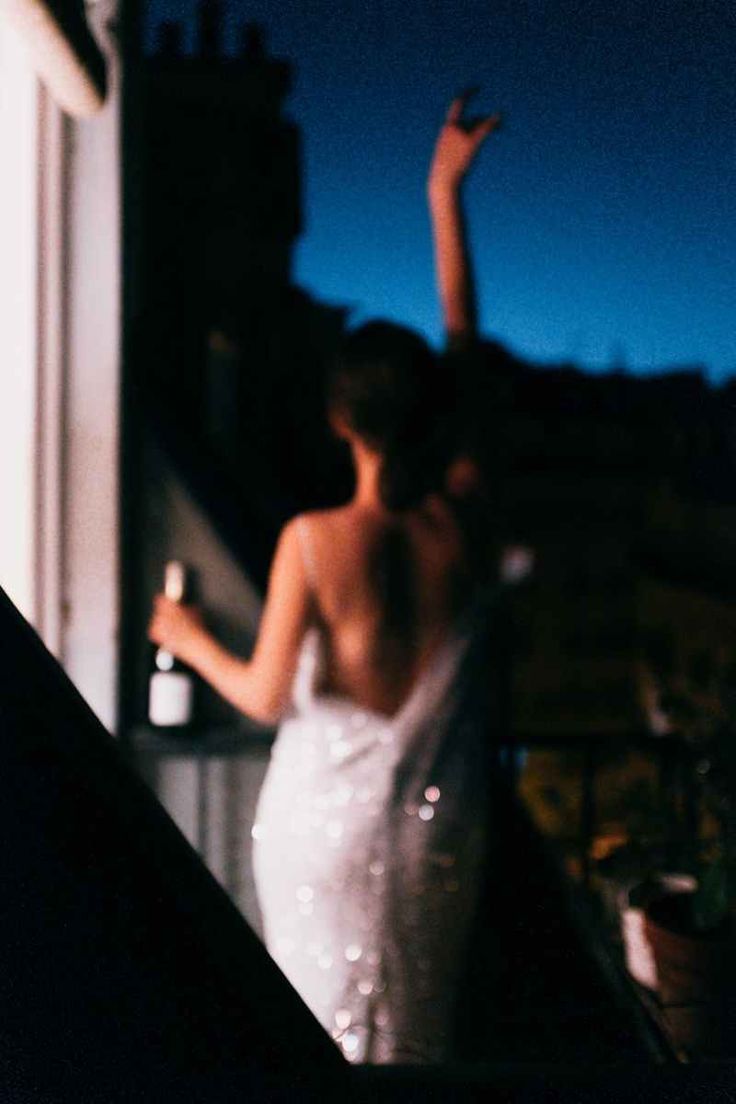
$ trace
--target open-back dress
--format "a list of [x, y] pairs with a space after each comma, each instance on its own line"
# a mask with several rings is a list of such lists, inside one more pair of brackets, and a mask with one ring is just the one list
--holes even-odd
[[406, 701], [393, 717], [361, 707], [342, 695], [318, 692], [325, 655], [324, 631], [313, 626], [305, 635], [293, 687], [291, 710], [279, 728], [253, 825], [254, 871], [268, 952], [350, 1061], [382, 1063], [437, 1062], [447, 1057], [456, 992], [485, 857], [488, 780], [488, 716], [483, 642], [486, 602], [459, 620], [425, 665]]

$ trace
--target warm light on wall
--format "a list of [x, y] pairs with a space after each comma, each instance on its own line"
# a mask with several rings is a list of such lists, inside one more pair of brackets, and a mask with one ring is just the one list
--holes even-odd
[[[116, 714], [118, 603], [118, 505], [120, 294], [120, 148], [117, 58], [112, 50], [110, 89], [103, 108], [91, 119], [69, 120], [35, 74], [32, 44], [3, 16], [9, 10], [7, 0], [0, 2], [0, 582], [107, 726], [113, 728]], [[101, 38], [117, 16], [117, 0], [98, 0], [94, 21]], [[52, 0], [61, 12], [66, 0]]]
[[0, 0], [0, 18], [15, 30], [23, 40], [29, 64], [42, 81], [56, 103], [69, 114], [83, 118], [96, 114], [103, 107], [107, 85], [105, 60], [88, 26], [83, 0]]
[[19, 37], [0, 20], [0, 147], [3, 167], [0, 176], [0, 381], [0, 584], [29, 619], [34, 618], [35, 451], [35, 427], [37, 363], [37, 316], [38, 86]]

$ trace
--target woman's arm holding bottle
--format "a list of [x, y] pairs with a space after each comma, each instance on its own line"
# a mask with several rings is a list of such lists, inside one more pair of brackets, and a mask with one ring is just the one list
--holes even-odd
[[468, 342], [477, 334], [477, 309], [472, 266], [467, 240], [464, 210], [462, 202], [462, 185], [480, 147], [488, 135], [499, 126], [501, 117], [497, 114], [466, 121], [461, 117], [474, 90], [470, 90], [453, 100], [436, 143], [427, 184], [434, 248], [436, 276], [447, 340], [449, 344]]
[[300, 648], [310, 611], [310, 595], [304, 571], [298, 537], [292, 521], [282, 531], [272, 566], [266, 601], [252, 658], [246, 661], [225, 649], [205, 627], [197, 610], [171, 601], [163, 595], [157, 595], [149, 628], [149, 638], [191, 667], [224, 698], [243, 713], [264, 724], [276, 723], [286, 707]]

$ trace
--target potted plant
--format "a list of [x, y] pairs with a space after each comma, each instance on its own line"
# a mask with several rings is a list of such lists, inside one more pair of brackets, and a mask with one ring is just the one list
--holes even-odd
[[620, 923], [627, 970], [638, 983], [651, 991], [658, 991], [658, 973], [651, 940], [647, 930], [647, 907], [654, 901], [670, 896], [695, 893], [698, 883], [692, 874], [675, 872], [670, 873], [654, 873], [630, 888], [622, 891], [619, 900]]
[[663, 717], [670, 733], [677, 734], [691, 751], [700, 808], [712, 838], [697, 854], [697, 888], [688, 893], [663, 892], [655, 895], [646, 906], [645, 935], [653, 951], [659, 997], [678, 1043], [691, 1053], [724, 1055], [736, 1049], [736, 909], [736, 672], [733, 667], [721, 671], [716, 667], [705, 685], [690, 685], [681, 678], [670, 683], [648, 671], [650, 701], [655, 701], [660, 733]]
[[709, 866], [695, 892], [686, 893], [665, 892], [653, 898], [645, 908], [644, 934], [653, 956], [658, 996], [676, 1043], [687, 1052], [701, 1057], [731, 1055], [736, 1045], [736, 1020], [734, 1014], [734, 991], [736, 984], [736, 939], [723, 859], [718, 859]]

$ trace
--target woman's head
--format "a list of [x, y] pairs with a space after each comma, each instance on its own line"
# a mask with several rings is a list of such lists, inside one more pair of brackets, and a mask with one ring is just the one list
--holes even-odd
[[451, 383], [443, 372], [438, 359], [423, 339], [413, 331], [389, 322], [377, 321], [363, 325], [346, 336], [331, 375], [328, 393], [329, 416], [334, 428], [349, 436], [354, 435], [369, 447], [382, 455], [381, 496], [388, 509], [401, 510], [417, 505], [428, 493], [441, 487], [452, 452], [455, 406]]

